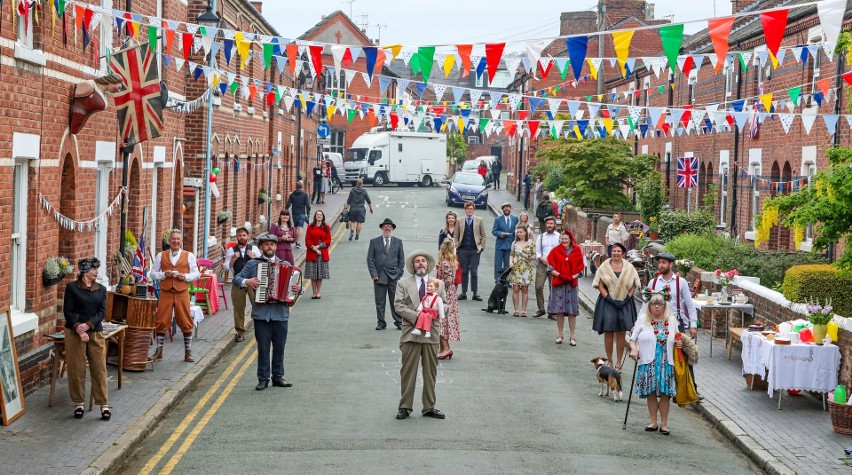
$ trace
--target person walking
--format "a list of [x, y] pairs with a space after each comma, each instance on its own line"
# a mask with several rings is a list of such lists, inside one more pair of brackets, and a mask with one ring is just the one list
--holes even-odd
[[529, 201], [531, 190], [531, 177], [528, 170], [523, 177], [524, 203], [524, 210], [529, 210]]
[[560, 237], [555, 231], [556, 227], [555, 218], [551, 217], [545, 220], [544, 232], [536, 238], [535, 250], [536, 260], [535, 291], [537, 307], [537, 312], [532, 316], [538, 318], [546, 314], [545, 306], [544, 291], [545, 283], [550, 284], [552, 275], [550, 266], [548, 262], [548, 257], [553, 248], [559, 245], [560, 241]]
[[533, 199], [533, 204], [532, 209], [537, 211], [538, 203], [542, 200], [544, 192], [544, 186], [542, 181], [540, 177], [536, 177], [535, 183], [532, 189]]
[[671, 435], [667, 424], [670, 405], [670, 399], [676, 395], [676, 387], [673, 352], [674, 347], [682, 348], [682, 342], [676, 342], [676, 328], [678, 323], [669, 310], [666, 302], [669, 298], [668, 289], [652, 293], [647, 306], [637, 322], [630, 337], [630, 357], [639, 364], [636, 381], [636, 394], [642, 399], [646, 399], [650, 417], [650, 424], [644, 428], [646, 432], [654, 432], [658, 430], [664, 435]]
[[453, 238], [448, 238], [440, 245], [437, 269], [437, 278], [443, 281], [446, 297], [444, 302], [445, 318], [441, 323], [440, 334], [440, 348], [437, 358], [440, 360], [452, 358], [453, 352], [449, 342], [460, 342], [459, 316], [457, 285], [455, 280], [459, 265], [456, 253], [455, 242]]
[[444, 241], [447, 237], [451, 237], [455, 240], [458, 235], [458, 228], [457, 224], [458, 216], [454, 211], [448, 211], [445, 217], [445, 226], [439, 231], [438, 240], [438, 245], [440, 249]]
[[190, 304], [189, 283], [197, 280], [200, 276], [195, 255], [188, 251], [182, 250], [183, 238], [182, 231], [175, 229], [171, 231], [169, 241], [170, 249], [156, 255], [151, 273], [152, 278], [160, 281], [160, 292], [155, 325], [156, 339], [156, 351], [149, 359], [158, 360], [163, 359], [163, 349], [167, 332], [171, 329], [173, 318], [182, 332], [185, 349], [184, 361], [189, 362], [195, 361], [191, 351], [192, 335], [194, 328], [194, 323], [190, 315]]
[[518, 225], [515, 231], [515, 239], [512, 245], [510, 256], [510, 265], [513, 271], [510, 275], [509, 282], [513, 289], [514, 317], [527, 317], [526, 309], [528, 301], [528, 287], [533, 284], [533, 271], [536, 265], [535, 245], [530, 236], [528, 227], [522, 225]]
[[[237, 241], [237, 245], [230, 248], [226, 251], [223, 266], [226, 271], [233, 269], [234, 276], [239, 274], [247, 263], [251, 260], [262, 256], [260, 250], [253, 245], [249, 245], [249, 233], [248, 229], [244, 227], [239, 227], [236, 233]], [[231, 285], [231, 297], [233, 308], [234, 329], [236, 333], [235, 338], [236, 343], [244, 341], [245, 327], [246, 299], [246, 289], [236, 285]]]
[[[445, 414], [435, 407], [436, 399], [437, 354], [439, 345], [439, 320], [433, 319], [429, 339], [423, 335], [413, 335], [418, 316], [417, 309], [426, 293], [426, 283], [435, 265], [435, 258], [425, 251], [417, 250], [406, 256], [406, 269], [411, 275], [402, 279], [398, 283], [393, 306], [404, 322], [400, 339], [401, 360], [402, 364], [400, 370], [401, 396], [396, 417], [399, 421], [408, 418], [413, 409], [418, 369], [419, 365], [422, 369], [423, 388], [422, 393], [422, 416], [444, 420]], [[442, 300], [446, 300], [444, 286], [439, 282], [438, 294]]]
[[329, 258], [329, 249], [332, 239], [330, 226], [326, 224], [324, 212], [318, 209], [314, 215], [312, 222], [308, 227], [305, 236], [305, 243], [306, 249], [304, 277], [311, 280], [312, 292], [312, 299], [321, 299], [321, 289], [323, 280], [330, 279]]
[[[612, 247], [612, 257], [604, 261], [597, 270], [592, 285], [600, 291], [596, 304], [593, 322], [593, 330], [604, 335], [604, 343], [606, 356], [616, 369], [620, 372], [625, 346], [625, 333], [633, 328], [637, 318], [636, 309], [632, 295], [642, 287], [638, 274], [632, 264], [623, 259], [625, 248], [621, 243], [615, 243]], [[613, 360], [613, 343], [615, 343], [617, 359]]]
[[479, 165], [477, 169], [478, 174], [480, 174], [484, 180], [486, 184], [489, 183], [489, 179], [488, 175], [489, 173], [488, 166], [486, 165], [484, 160], [482, 160]]
[[330, 180], [331, 176], [327, 161], [323, 161], [321, 164], [321, 169], [322, 177], [321, 181], [320, 204], [325, 204], [325, 194], [331, 191], [330, 184]]
[[552, 279], [550, 296], [548, 304], [548, 312], [556, 316], [558, 334], [555, 343], [560, 344], [564, 341], [564, 319], [567, 313], [570, 333], [569, 342], [570, 346], [576, 346], [576, 317], [579, 313], [578, 280], [584, 268], [582, 252], [573, 235], [570, 231], [564, 230], [560, 236], [560, 244], [553, 248], [549, 254], [547, 260], [551, 270]]
[[502, 215], [495, 218], [492, 228], [492, 235], [496, 237], [495, 246], [494, 280], [496, 284], [501, 270], [510, 266], [510, 253], [512, 249], [512, 243], [518, 222], [518, 218], [511, 214], [511, 204], [507, 202], [501, 205]]
[[108, 391], [106, 361], [106, 342], [103, 335], [102, 323], [106, 315], [106, 288], [96, 282], [101, 261], [93, 257], [78, 260], [79, 275], [76, 280], [66, 286], [63, 303], [65, 354], [68, 376], [68, 387], [71, 399], [75, 407], [74, 417], [80, 419], [84, 414], [86, 375], [87, 362], [91, 379], [91, 390], [94, 401], [100, 408], [102, 420], [110, 420], [111, 412], [108, 403]]
[[535, 211], [536, 218], [539, 222], [539, 229], [545, 229], [545, 221], [548, 217], [552, 217], [556, 218], [552, 203], [548, 194], [544, 194], [542, 201], [539, 202]]
[[500, 190], [500, 176], [502, 169], [502, 164], [499, 158], [493, 162], [492, 167], [492, 173], [493, 181], [495, 185], [495, 190]]
[[[257, 372], [258, 383], [255, 389], [259, 391], [268, 388], [270, 377], [274, 387], [293, 387], [292, 383], [285, 380], [284, 351], [288, 334], [288, 325], [290, 308], [282, 302], [262, 303], [254, 302], [252, 306], [252, 316], [258, 353], [258, 361]], [[260, 262], [281, 263], [280, 259], [276, 258], [277, 237], [269, 232], [260, 235], [257, 239], [262, 251], [262, 256], [249, 261], [234, 278], [234, 285], [246, 289], [251, 289], [252, 296], [260, 283], [257, 277], [257, 267]], [[300, 283], [290, 286], [290, 291], [300, 295], [302, 290]], [[291, 265], [290, 261], [282, 263]]]
[[370, 214], [373, 214], [373, 209], [369, 195], [366, 189], [363, 188], [363, 179], [356, 179], [356, 186], [350, 190], [344, 210], [349, 216], [348, 226], [350, 231], [349, 237], [349, 241], [355, 240], [359, 240], [362, 225], [365, 221], [367, 208], [368, 206]]
[[302, 181], [297, 181], [295, 190], [291, 193], [286, 202], [284, 209], [289, 209], [294, 221], [295, 231], [294, 235], [295, 239], [295, 245], [296, 249], [301, 248], [301, 237], [302, 231], [308, 220], [307, 217], [311, 210], [310, 200], [308, 196], [304, 191]]
[[320, 203], [320, 195], [322, 191], [322, 183], [323, 173], [321, 165], [318, 161], [312, 171], [313, 185], [311, 198], [311, 202], [318, 204]]
[[607, 249], [607, 253], [610, 257], [611, 255], [612, 248], [614, 244], [619, 243], [626, 249], [630, 236], [625, 225], [621, 221], [621, 214], [617, 212], [612, 215], [613, 223], [608, 225], [606, 231]]
[[276, 257], [282, 261], [293, 263], [295, 260], [292, 249], [292, 244], [295, 240], [295, 232], [296, 228], [293, 225], [292, 218], [289, 212], [284, 208], [280, 213], [278, 221], [272, 225], [269, 232], [278, 238], [278, 242], [276, 248]]
[[476, 301], [483, 301], [478, 294], [478, 268], [481, 254], [485, 247], [486, 240], [485, 227], [482, 218], [474, 215], [475, 204], [471, 201], [467, 201], [464, 208], [466, 216], [458, 231], [457, 251], [462, 270], [462, 291], [457, 300], [465, 300], [469, 282], [473, 294], [472, 299]]
[[402, 277], [405, 266], [405, 258], [402, 241], [398, 238], [391, 236], [396, 227], [391, 219], [387, 218], [378, 226], [382, 231], [382, 235], [370, 241], [367, 256], [367, 266], [374, 285], [374, 295], [378, 322], [375, 330], [382, 330], [386, 329], [385, 312], [386, 300], [390, 302], [392, 318], [397, 329], [401, 330], [402, 322], [393, 305], [398, 280]]

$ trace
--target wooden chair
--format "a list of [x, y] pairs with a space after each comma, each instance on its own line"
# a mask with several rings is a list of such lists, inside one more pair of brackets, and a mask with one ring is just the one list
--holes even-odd
[[[203, 311], [209, 315], [209, 307], [207, 299], [209, 291], [205, 286], [196, 286], [194, 282], [190, 282], [189, 293], [195, 297], [195, 305], [201, 307]], [[199, 283], [205, 281], [209, 282], [211, 278], [202, 276], [199, 280]]]

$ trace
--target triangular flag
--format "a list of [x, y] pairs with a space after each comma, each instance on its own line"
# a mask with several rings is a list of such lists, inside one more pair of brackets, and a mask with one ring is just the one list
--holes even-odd
[[489, 43], [485, 45], [486, 57], [489, 79], [489, 83], [493, 82], [496, 73], [505, 47], [505, 43]]
[[767, 93], [759, 96], [759, 100], [760, 100], [764, 108], [764, 111], [769, 112], [771, 111], [773, 94], [771, 93]]
[[[433, 65], [434, 62], [435, 46], [423, 46], [418, 48], [417, 58], [417, 66], [423, 76], [424, 83], [428, 83]], [[412, 57], [412, 65], [414, 61]]]
[[[566, 39], [569, 58], [573, 71], [575, 79], [579, 81], [581, 75], [587, 52], [588, 37], [570, 37]], [[559, 66], [559, 62], [557, 57], [557, 66]]]
[[777, 114], [782, 124], [785, 134], [788, 134], [791, 125], [793, 121], [795, 116], [792, 114]]
[[676, 72], [673, 65], [676, 64], [682, 43], [683, 38], [684, 24], [681, 23], [664, 26], [659, 29], [659, 34], [661, 38], [662, 46], [672, 71], [672, 74]]
[[462, 45], [456, 45], [456, 48], [461, 60], [462, 65], [461, 76], [463, 79], [469, 75], [471, 68], [471, 60], [472, 44], [464, 44]]
[[825, 0], [817, 3], [817, 9], [821, 27], [825, 36], [824, 40], [831, 45], [835, 45], [839, 37], [844, 17], [844, 13], [847, 4], [846, 0]]
[[622, 76], [626, 77], [626, 73], [625, 66], [627, 58], [629, 55], [630, 44], [635, 30], [629, 30], [627, 31], [616, 31], [611, 34], [613, 39], [614, 47], [619, 65], [620, 64]]
[[801, 117], [806, 133], [809, 135], [812, 127], [816, 119], [817, 115], [815, 114], [802, 114]]
[[802, 88], [802, 86], [799, 86], [788, 89], [788, 90], [791, 100], [794, 105], [798, 105], [798, 103]]
[[836, 131], [838, 119], [839, 119], [839, 115], [835, 114], [822, 114], [823, 119], [829, 134], [833, 135]]
[[827, 98], [828, 94], [828, 91], [830, 87], [830, 80], [829, 78], [826, 78], [819, 80], [814, 83], [819, 89]]
[[788, 9], [764, 12], [760, 16], [763, 28], [763, 32], [768, 50], [774, 55], [777, 55], [778, 50], [782, 41], [787, 24]]

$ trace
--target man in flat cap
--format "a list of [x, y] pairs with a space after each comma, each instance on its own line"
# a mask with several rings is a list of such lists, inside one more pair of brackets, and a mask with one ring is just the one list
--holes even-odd
[[501, 205], [502, 215], [495, 218], [492, 228], [492, 234], [496, 237], [495, 248], [494, 277], [495, 284], [498, 280], [500, 272], [503, 268], [509, 267], [510, 254], [519, 218], [511, 214], [512, 208], [510, 203], [506, 202]]

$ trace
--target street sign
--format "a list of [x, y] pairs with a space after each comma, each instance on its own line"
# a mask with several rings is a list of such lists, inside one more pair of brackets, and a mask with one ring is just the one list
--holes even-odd
[[328, 138], [317, 138], [317, 144], [320, 145], [330, 145], [330, 139]]
[[331, 131], [331, 130], [330, 126], [326, 123], [320, 123], [317, 128], [317, 133], [319, 137], [324, 139], [328, 137], [330, 135]]

